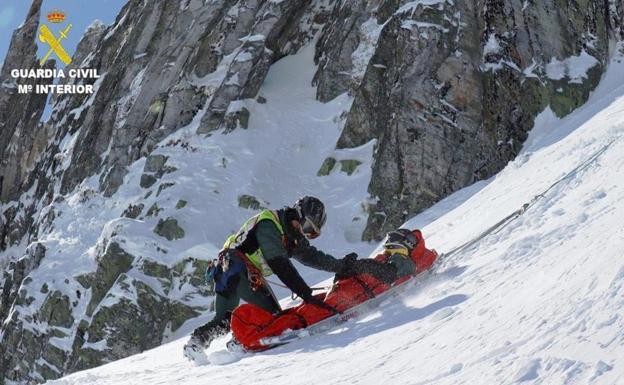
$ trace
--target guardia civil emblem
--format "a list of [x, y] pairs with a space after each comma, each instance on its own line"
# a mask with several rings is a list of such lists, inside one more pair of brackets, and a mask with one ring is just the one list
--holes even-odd
[[[73, 25], [69, 23], [59, 33], [57, 38], [48, 25], [42, 24], [39, 30], [39, 40], [42, 42], [47, 44], [50, 48], [40, 61], [41, 67], [45, 63], [51, 54], [53, 53], [66, 65], [71, 64], [71, 58], [70, 56], [61, 45], [61, 41], [68, 38], [67, 37]], [[60, 25], [65, 21], [66, 17], [62, 11], [58, 10], [53, 10], [47, 14], [47, 19], [50, 23]]]

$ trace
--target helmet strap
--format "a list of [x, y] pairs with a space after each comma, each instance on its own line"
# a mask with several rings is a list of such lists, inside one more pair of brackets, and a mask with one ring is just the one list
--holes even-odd
[[297, 220], [302, 221], [303, 217], [303, 213], [301, 211], [301, 207], [299, 206], [297, 206], [294, 208], [296, 212], [298, 217]]

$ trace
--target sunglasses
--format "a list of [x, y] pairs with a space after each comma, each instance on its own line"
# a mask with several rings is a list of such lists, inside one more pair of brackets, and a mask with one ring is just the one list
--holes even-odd
[[301, 226], [301, 229], [306, 238], [311, 239], [317, 238], [320, 234], [321, 232], [317, 225], [309, 219], [307, 217]]

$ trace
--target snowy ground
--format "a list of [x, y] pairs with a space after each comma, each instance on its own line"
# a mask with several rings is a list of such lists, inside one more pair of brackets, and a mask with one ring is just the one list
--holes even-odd
[[[621, 221], [624, 216], [624, 138], [624, 65], [618, 55], [587, 104], [564, 119], [556, 119], [548, 109], [541, 114], [522, 154], [493, 179], [481, 182], [456, 193], [407, 223], [422, 228], [428, 245], [445, 253], [467, 242], [532, 199], [605, 146], [611, 143], [588, 167], [557, 184], [518, 218], [468, 249], [449, 257], [432, 277], [394, 303], [385, 304], [377, 312], [328, 335], [316, 336], [259, 354], [238, 356], [224, 352], [225, 337], [219, 340], [207, 351], [213, 364], [196, 367], [182, 358], [183, 338], [138, 355], [50, 382], [57, 385], [84, 384], [112, 385], [149, 384], [239, 384], [243, 383], [282, 384], [489, 384], [624, 384], [624, 228]], [[305, 55], [286, 59], [273, 69], [262, 92], [278, 86], [275, 76], [289, 73]], [[320, 148], [328, 149], [337, 137], [336, 125], [327, 125], [326, 132], [312, 133], [299, 144], [301, 151], [312, 141], [327, 140]], [[346, 225], [337, 219], [323, 245], [341, 251], [355, 245], [344, 245], [345, 234], [337, 230]], [[332, 205], [349, 204], [333, 182], [326, 193]], [[278, 195], [282, 198], [310, 188], [319, 179], [311, 179]], [[251, 130], [230, 135], [237, 140], [258, 140]], [[362, 202], [364, 192], [356, 189], [352, 202]], [[278, 129], [290, 130], [300, 122], [291, 121]], [[251, 114], [276, 112], [263, 107]], [[260, 196], [268, 197], [279, 192], [266, 190]], [[320, 164], [313, 164], [307, 172], [315, 172]], [[312, 92], [301, 99], [311, 103]], [[370, 149], [361, 149], [364, 161]], [[327, 178], [343, 178], [336, 172]], [[282, 154], [275, 153], [277, 165]]]

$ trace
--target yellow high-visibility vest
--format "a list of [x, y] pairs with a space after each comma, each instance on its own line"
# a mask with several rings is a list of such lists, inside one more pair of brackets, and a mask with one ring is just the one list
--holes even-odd
[[[247, 220], [242, 226], [238, 233], [232, 235], [227, 238], [223, 246], [223, 250], [236, 248], [243, 244], [249, 234], [261, 220], [271, 220], [276, 226], [283, 238], [284, 232], [282, 226], [279, 221], [277, 214], [271, 210], [264, 210]], [[254, 266], [261, 272], [263, 276], [269, 276], [273, 273], [265, 259], [259, 246], [256, 251], [252, 253], [245, 253], [245, 254]]]

